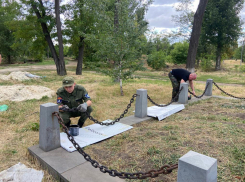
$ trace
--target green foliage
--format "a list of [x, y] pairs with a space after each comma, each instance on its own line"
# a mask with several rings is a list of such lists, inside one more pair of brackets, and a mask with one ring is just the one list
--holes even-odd
[[200, 66], [201, 70], [205, 72], [211, 71], [214, 67], [214, 61], [210, 59], [207, 59], [203, 58], [202, 60], [201, 58]]
[[150, 67], [156, 70], [160, 70], [166, 67], [165, 61], [166, 57], [164, 53], [161, 51], [156, 51], [154, 52], [148, 56], [147, 62]]
[[[204, 16], [200, 40], [199, 45], [207, 46], [212, 45], [216, 47], [216, 54], [217, 58], [216, 59], [219, 63], [222, 53], [226, 52], [228, 47], [236, 44], [236, 41], [240, 35], [242, 22], [239, 17], [239, 13], [243, 6], [244, 0], [238, 0], [234, 1], [228, 0], [209, 0], [206, 9]], [[206, 53], [204, 49], [202, 53]]]
[[[108, 2], [108, 4], [102, 3], [100, 1], [100, 6], [97, 5], [98, 10], [95, 11], [101, 14], [98, 18], [98, 25], [97, 27], [100, 32], [101, 33], [96, 35], [90, 34], [86, 40], [95, 51], [94, 55], [99, 62], [94, 63], [94, 68], [98, 71], [103, 73], [111, 77], [115, 80], [125, 80], [133, 78], [133, 73], [138, 70], [144, 70], [143, 64], [143, 60], [141, 60], [141, 56], [143, 51], [141, 47], [143, 41], [142, 37], [147, 29], [147, 23], [144, 19], [146, 8], [149, 4], [140, 4], [140, 2], [132, 0], [124, 0], [126, 1], [112, 2]], [[106, 65], [106, 69], [100, 69], [105, 67]], [[115, 12], [115, 5], [117, 9]], [[117, 22], [115, 19], [116, 16]]]
[[186, 63], [188, 53], [189, 43], [188, 44], [185, 40], [184, 42], [175, 43], [174, 45], [174, 49], [172, 51], [171, 49], [170, 55], [172, 58], [173, 63], [176, 64], [182, 64]]

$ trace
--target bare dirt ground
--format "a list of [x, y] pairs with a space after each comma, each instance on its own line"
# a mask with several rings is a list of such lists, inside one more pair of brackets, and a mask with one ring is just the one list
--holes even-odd
[[[6, 86], [0, 86], [0, 91], [1, 89], [0, 96], [0, 101], [8, 100], [13, 101], [22, 101], [30, 99], [38, 99], [38, 100], [45, 96], [49, 97], [50, 98], [55, 95], [55, 91], [43, 86], [28, 86], [21, 84], [16, 84], [18, 85]], [[30, 78], [25, 75], [34, 70], [39, 70], [43, 69], [50, 70], [56, 69], [55, 65], [45, 65], [47, 66], [40, 65], [36, 65], [34, 66], [26, 66], [12, 67], [0, 70], [0, 81], [3, 80], [5, 81], [10, 80], [16, 80], [20, 82], [26, 80], [35, 79], [37, 78]], [[75, 66], [77, 62], [71, 62], [66, 66]], [[30, 71], [28, 72], [25, 71]]]
[[[4, 68], [6, 69], [0, 69], [0, 74], [5, 74], [9, 72], [22, 71], [27, 71], [32, 72], [30, 71], [46, 70], [56, 70], [56, 66], [54, 65], [33, 65], [29, 66], [23, 66]], [[71, 61], [65, 66], [76, 66], [77, 62], [73, 61]], [[1, 68], [1, 64], [0, 67]]]

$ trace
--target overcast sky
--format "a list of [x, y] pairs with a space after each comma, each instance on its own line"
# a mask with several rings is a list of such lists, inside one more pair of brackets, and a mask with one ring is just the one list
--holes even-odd
[[[149, 23], [149, 27], [152, 31], [153, 29], [159, 32], [164, 31], [165, 31], [177, 28], [175, 24], [172, 20], [172, 15], [176, 15], [178, 13], [175, 11], [174, 4], [175, 6], [177, 2], [178, 4], [178, 0], [154, 0], [154, 1], [150, 7], [149, 8], [146, 15], [146, 19]], [[195, 13], [199, 3], [199, 0], [192, 0], [192, 6], [191, 8]], [[245, 17], [245, 12], [244, 7], [242, 11], [240, 14], [244, 19]]]

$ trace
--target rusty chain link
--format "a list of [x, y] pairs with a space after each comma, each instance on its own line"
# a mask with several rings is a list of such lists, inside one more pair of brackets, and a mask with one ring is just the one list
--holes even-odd
[[91, 163], [92, 166], [96, 168], [99, 168], [101, 172], [106, 173], [113, 177], [118, 177], [123, 179], [127, 178], [128, 179], [145, 179], [149, 177], [153, 178], [158, 177], [159, 174], [170, 174], [172, 171], [173, 170], [178, 168], [178, 164], [169, 165], [165, 165], [160, 168], [161, 169], [155, 170], [151, 170], [147, 172], [127, 173], [129, 172], [118, 172], [117, 170], [109, 169], [108, 168], [108, 167], [101, 165], [95, 160], [91, 159], [91, 157], [86, 153], [83, 150], [77, 142], [75, 141], [73, 136], [68, 132], [68, 128], [65, 125], [62, 118], [60, 116], [58, 112], [54, 112], [53, 115], [57, 117], [58, 119], [59, 124], [62, 126], [62, 130], [66, 133], [68, 138], [77, 150], [85, 159], [86, 160]]
[[[130, 105], [134, 102], [134, 98], [138, 96], [137, 94], [134, 94], [130, 100], [130, 102], [127, 106], [127, 107], [124, 111], [120, 116], [120, 117], [109, 123], [104, 123], [99, 121], [94, 118], [87, 112], [85, 112], [89, 119], [93, 121], [95, 123], [102, 125], [107, 125], [105, 126], [113, 125], [117, 122], [118, 122], [123, 118], [126, 113], [127, 115], [128, 109], [132, 106]], [[64, 109], [60, 108], [61, 111], [76, 112], [79, 110], [76, 108], [69, 109], [63, 108]]]
[[214, 85], [221, 91], [227, 95], [233, 97], [234, 98], [241, 99], [245, 99], [244, 97], [237, 97], [230, 94], [221, 89], [213, 80]]
[[199, 98], [203, 97], [203, 96], [205, 93], [210, 83], [208, 82], [202, 95], [198, 96], [197, 96], [192, 92], [188, 89], [188, 92], [192, 95], [197, 98]]
[[155, 103], [150, 97], [148, 94], [147, 97], [149, 100], [151, 102], [155, 105], [159, 107], [164, 107], [168, 106], [174, 102], [174, 100], [176, 100], [179, 96], [179, 95], [183, 88], [183, 86], [182, 86], [177, 94], [168, 104], [164, 105]]

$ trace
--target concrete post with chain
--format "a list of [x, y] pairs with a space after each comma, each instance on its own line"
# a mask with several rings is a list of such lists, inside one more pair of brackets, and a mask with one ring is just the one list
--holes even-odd
[[183, 88], [179, 95], [178, 103], [183, 104], [187, 104], [188, 102], [188, 83], [181, 83], [180, 86], [180, 90], [183, 86]]
[[135, 117], [137, 117], [142, 118], [147, 117], [147, 90], [145, 89], [139, 89], [138, 88], [137, 93], [135, 108]]
[[60, 125], [59, 125], [57, 117], [56, 117], [51, 114], [54, 112], [58, 112], [58, 105], [53, 103], [48, 103], [40, 105], [40, 117], [39, 136], [39, 148], [46, 152], [53, 150], [60, 147]]
[[[207, 81], [206, 81], [206, 87], [205, 88], [207, 87], [207, 89], [206, 89], [205, 94], [204, 94], [205, 96], [212, 96], [213, 79], [207, 79]], [[209, 86], [207, 87], [207, 85]], [[209, 84], [209, 85], [208, 85]]]
[[189, 151], [189, 152], [180, 158], [178, 164], [178, 171], [177, 182], [217, 182], [217, 159], [213, 158], [207, 156], [193, 151]]

